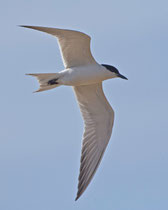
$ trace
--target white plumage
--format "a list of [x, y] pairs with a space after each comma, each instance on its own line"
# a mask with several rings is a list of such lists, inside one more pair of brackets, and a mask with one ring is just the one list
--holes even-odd
[[85, 126], [84, 130], [80, 170], [77, 195], [76, 200], [78, 199], [87, 187], [96, 171], [97, 167], [98, 167], [111, 136], [114, 118], [114, 112], [107, 100], [102, 89], [102, 81], [110, 78], [119, 77], [125, 79], [127, 78], [120, 74], [116, 68], [108, 65], [101, 65], [96, 62], [93, 57], [90, 50], [90, 37], [83, 33], [75, 31], [52, 28], [32, 26], [21, 26], [24, 27], [29, 28], [45, 32], [54, 36], [58, 39], [59, 44], [65, 69], [65, 70], [52, 74], [29, 74], [38, 78], [40, 85], [39, 91], [42, 91], [54, 88], [61, 85], [66, 85], [73, 86], [74, 91], [83, 117]]

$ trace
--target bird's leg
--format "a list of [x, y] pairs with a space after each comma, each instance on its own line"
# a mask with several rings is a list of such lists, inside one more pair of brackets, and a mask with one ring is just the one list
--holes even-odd
[[58, 78], [54, 79], [48, 81], [48, 85], [51, 85], [60, 84], [57, 82]]

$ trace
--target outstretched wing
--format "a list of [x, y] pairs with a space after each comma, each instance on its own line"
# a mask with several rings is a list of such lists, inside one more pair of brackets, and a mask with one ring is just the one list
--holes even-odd
[[84, 120], [85, 127], [83, 137], [83, 141], [81, 159], [80, 172], [79, 177], [78, 190], [76, 200], [78, 199], [87, 187], [96, 171], [97, 167], [98, 167], [104, 152], [111, 136], [114, 118], [114, 112], [107, 100], [102, 89], [102, 82], [97, 84], [90, 85], [84, 86], [78, 86], [74, 87], [75, 94], [80, 107], [81, 112]]
[[61, 52], [62, 57], [65, 68], [68, 68], [83, 65], [92, 64], [96, 63], [96, 62], [93, 57], [90, 50], [90, 42], [91, 38], [87, 35], [81, 32], [71, 30], [67, 30], [54, 28], [43, 27], [35, 26], [24, 26], [24, 25], [20, 27], [24, 27], [41, 31], [52, 35], [58, 38], [59, 45]]

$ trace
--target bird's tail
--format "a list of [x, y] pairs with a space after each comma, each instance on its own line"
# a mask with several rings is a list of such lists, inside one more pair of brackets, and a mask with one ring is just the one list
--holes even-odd
[[61, 85], [59, 84], [58, 80], [60, 75], [58, 74], [60, 73], [43, 73], [41, 74], [25, 74], [28, 75], [36, 77], [40, 85], [39, 89], [36, 91], [34, 92], [39, 92], [44, 91], [55, 88]]

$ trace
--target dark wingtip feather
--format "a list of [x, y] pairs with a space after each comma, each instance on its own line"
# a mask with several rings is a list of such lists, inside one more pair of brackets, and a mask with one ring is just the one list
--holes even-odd
[[18, 25], [19, 27], [28, 28], [33, 28], [33, 26], [23, 25]]
[[78, 185], [78, 190], [77, 195], [75, 199], [76, 202], [81, 196], [87, 187], [87, 184], [84, 188], [84, 186], [80, 187]]
[[23, 25], [18, 25], [18, 27], [27, 27], [29, 26]]
[[77, 201], [79, 199], [80, 195], [77, 194], [76, 199], [75, 197], [75, 201]]

